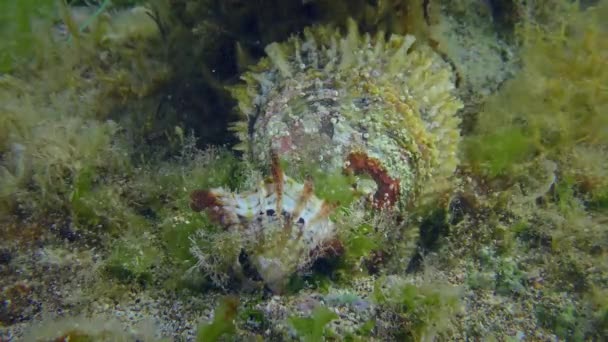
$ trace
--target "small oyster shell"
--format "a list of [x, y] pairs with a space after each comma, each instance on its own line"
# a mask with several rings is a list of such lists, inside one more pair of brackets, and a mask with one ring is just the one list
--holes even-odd
[[335, 227], [329, 216], [334, 206], [316, 197], [313, 192], [312, 182], [299, 183], [284, 175], [275, 155], [272, 164], [272, 180], [263, 183], [254, 192], [232, 193], [220, 188], [211, 190], [198, 190], [192, 193], [191, 209], [198, 211], [206, 210], [226, 228], [238, 231], [245, 236], [244, 240], [250, 242], [247, 249], [253, 264], [265, 283], [275, 292], [281, 292], [290, 275], [296, 271], [304, 269], [320, 255], [325, 254], [325, 249], [331, 246], [336, 234]]

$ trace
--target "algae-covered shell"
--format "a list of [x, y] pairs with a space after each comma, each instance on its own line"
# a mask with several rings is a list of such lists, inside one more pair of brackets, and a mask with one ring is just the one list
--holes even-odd
[[263, 183], [251, 192], [233, 193], [223, 189], [201, 190], [194, 191], [191, 196], [191, 208], [196, 211], [205, 210], [226, 228], [239, 232], [246, 243], [243, 247], [255, 269], [267, 286], [275, 292], [281, 292], [292, 273], [306, 268], [319, 256], [334, 253], [335, 243], [337, 233], [334, 224], [329, 218], [333, 205], [314, 196], [312, 183], [308, 181], [302, 184], [283, 174], [278, 159], [274, 154], [272, 161], [272, 179]]
[[[192, 193], [192, 209], [209, 211], [227, 230], [237, 231], [245, 242], [243, 249], [266, 284], [277, 293], [281, 291], [291, 273], [305, 270], [317, 257], [341, 250], [338, 231], [329, 216], [331, 205], [315, 196], [310, 180], [300, 182], [288, 177], [290, 171], [298, 176], [300, 170], [315, 168], [323, 172], [346, 172], [368, 175], [377, 185], [363, 194], [373, 196], [372, 204], [377, 208], [399, 208], [410, 201], [414, 194], [436, 188], [453, 172], [457, 162], [456, 150], [459, 137], [457, 112], [463, 104], [451, 94], [454, 87], [450, 66], [428, 46], [415, 43], [414, 36], [391, 36], [387, 40], [382, 32], [373, 37], [359, 34], [354, 22], [350, 22], [347, 34], [343, 37], [338, 30], [324, 26], [306, 29], [302, 38], [294, 37], [283, 43], [273, 43], [266, 48], [268, 56], [242, 76], [244, 83], [231, 89], [244, 119], [233, 126], [242, 143], [239, 148], [246, 151], [252, 165], [264, 168], [271, 164], [272, 179], [252, 191], [235, 193], [222, 189], [202, 190]], [[285, 175], [279, 164], [279, 159], [287, 162], [288, 168]], [[360, 192], [361, 184], [353, 184]]]
[[270, 165], [270, 153], [277, 153], [292, 169], [313, 163], [325, 172], [343, 169], [368, 174], [376, 183], [375, 205], [391, 206], [398, 202], [407, 203], [415, 192], [441, 185], [454, 170], [457, 163], [456, 150], [459, 141], [458, 118], [455, 114], [463, 104], [453, 96], [454, 76], [449, 65], [427, 45], [416, 43], [413, 36], [392, 35], [387, 39], [382, 32], [372, 36], [359, 33], [354, 22], [350, 20], [347, 34], [343, 36], [337, 29], [321, 26], [306, 29], [302, 38], [294, 37], [283, 43], [272, 43], [266, 49], [268, 57], [242, 76], [245, 83], [232, 89], [244, 119], [233, 127], [242, 142], [238, 148], [248, 152], [253, 162], [263, 165]]

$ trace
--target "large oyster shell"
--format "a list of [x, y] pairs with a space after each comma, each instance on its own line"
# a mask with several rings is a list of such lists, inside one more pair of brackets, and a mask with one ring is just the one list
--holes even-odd
[[[239, 147], [248, 152], [251, 160], [262, 165], [270, 164], [270, 151], [274, 151], [293, 168], [312, 163], [325, 171], [347, 168], [353, 161], [353, 154], [373, 161], [377, 169], [366, 171], [386, 174], [385, 180], [392, 179], [394, 194], [376, 193], [376, 204], [393, 206], [390, 196], [402, 203], [408, 202], [414, 193], [443, 185], [457, 164], [456, 150], [459, 140], [459, 118], [455, 115], [463, 104], [452, 95], [454, 78], [451, 67], [426, 44], [416, 44], [414, 36], [391, 35], [387, 40], [382, 32], [374, 36], [359, 34], [355, 23], [350, 20], [347, 34], [343, 37], [339, 31], [324, 26], [309, 28], [303, 34], [304, 38], [294, 37], [284, 43], [273, 43], [266, 48], [268, 57], [242, 76], [245, 83], [232, 89], [244, 118], [234, 127], [242, 142]], [[377, 178], [378, 190], [388, 191]]]
[[452, 68], [426, 44], [417, 44], [413, 36], [360, 35], [355, 23], [350, 21], [346, 36], [335, 29], [324, 26], [309, 28], [303, 34], [303, 38], [294, 37], [283, 43], [273, 43], [266, 48], [267, 56], [242, 77], [244, 83], [231, 89], [244, 119], [233, 126], [242, 143], [237, 147], [245, 152], [252, 165], [262, 168], [272, 164], [272, 180], [249, 192], [232, 193], [223, 189], [203, 190], [193, 193], [193, 208], [200, 210], [207, 209], [227, 229], [236, 229], [245, 242], [243, 246], [265, 283], [279, 293], [291, 273], [304, 270], [327, 248], [335, 248], [339, 233], [329, 217], [330, 205], [314, 195], [310, 181], [297, 182], [283, 174], [278, 162], [279, 158], [288, 164], [287, 172], [298, 174], [298, 169], [314, 167], [322, 172], [344, 171], [369, 176], [376, 184], [368, 192], [374, 208], [403, 209], [418, 194], [430, 193], [445, 186], [457, 163], [456, 150], [459, 139], [457, 112], [463, 104], [451, 94], [454, 88]]

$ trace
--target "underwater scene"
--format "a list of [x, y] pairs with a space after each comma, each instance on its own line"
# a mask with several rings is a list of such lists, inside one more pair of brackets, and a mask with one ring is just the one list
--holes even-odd
[[510, 341], [608, 341], [608, 0], [0, 0], [0, 342], [17, 341]]

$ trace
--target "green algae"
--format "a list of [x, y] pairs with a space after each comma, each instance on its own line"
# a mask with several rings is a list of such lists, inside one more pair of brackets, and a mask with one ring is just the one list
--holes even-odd
[[198, 342], [212, 342], [220, 340], [223, 337], [235, 335], [235, 329], [234, 320], [238, 313], [238, 307], [239, 303], [237, 298], [231, 297], [225, 297], [215, 310], [213, 318], [209, 323], [205, 323], [200, 326], [197, 333], [196, 340]]
[[480, 269], [469, 273], [467, 281], [469, 286], [474, 289], [478, 289], [482, 288], [495, 290], [498, 295], [513, 295], [525, 292], [525, 273], [519, 268], [519, 264], [509, 256], [505, 257], [497, 256], [495, 252], [489, 249], [485, 249], [481, 251], [479, 258]]
[[159, 259], [158, 250], [152, 243], [150, 236], [143, 235], [141, 236], [126, 236], [113, 243], [111, 249], [110, 254], [106, 260], [106, 271], [113, 277], [125, 283], [133, 282], [145, 285], [154, 280], [154, 272], [153, 268], [159, 266]]
[[467, 150], [470, 157], [470, 161], [481, 171], [492, 177], [511, 174], [513, 166], [522, 163], [532, 156], [533, 148], [533, 142], [529, 135], [518, 128], [505, 128], [476, 140], [469, 141], [467, 145]]
[[14, 70], [17, 65], [23, 63], [22, 59], [29, 59], [35, 54], [37, 45], [40, 38], [38, 35], [39, 29], [49, 29], [51, 20], [57, 18], [56, 4], [54, 1], [40, 0], [26, 0], [18, 2], [4, 1], [0, 4], [0, 34], [3, 38], [0, 44], [0, 72], [5, 73]]
[[459, 311], [459, 295], [458, 290], [447, 286], [442, 287], [437, 284], [412, 284], [397, 278], [379, 278], [375, 285], [374, 292], [374, 300], [394, 316], [389, 318], [396, 327], [391, 333], [394, 338], [416, 341], [435, 338], [445, 333], [450, 329], [450, 318]]
[[[349, 207], [356, 199], [356, 191], [354, 187], [355, 182], [354, 177], [345, 174], [341, 171], [325, 172], [327, 171], [320, 170], [314, 166], [306, 167], [306, 166], [300, 169], [302, 179], [310, 178], [315, 187], [315, 193], [318, 197], [337, 204], [341, 207]], [[288, 165], [285, 169], [289, 170]]]
[[[107, 184], [125, 179], [131, 170], [130, 149], [126, 145], [118, 124], [109, 119], [107, 109], [112, 106], [110, 97], [104, 97], [111, 87], [125, 85], [133, 79], [123, 80], [122, 85], [114, 83], [118, 74], [130, 72], [129, 68], [115, 68], [117, 74], [109, 75], [103, 71], [105, 63], [112, 61], [101, 58], [96, 49], [111, 51], [119, 55], [129, 50], [119, 44], [101, 43], [96, 34], [102, 30], [98, 25], [77, 44], [70, 44], [63, 39], [59, 27], [49, 27], [46, 31], [50, 35], [39, 35], [37, 57], [31, 64], [25, 57], [12, 75], [2, 75], [2, 126], [0, 130], [1, 151], [6, 155], [1, 166], [3, 187], [13, 190], [2, 195], [3, 207], [8, 209], [20, 206], [30, 215], [46, 215], [48, 211], [80, 211], [87, 220], [85, 211], [92, 212], [92, 208], [85, 208], [84, 197], [104, 182]], [[107, 76], [98, 78], [99, 82], [94, 86], [89, 85], [89, 77], [103, 72]], [[70, 13], [63, 13], [64, 20], [69, 21], [66, 16], [72, 17]], [[47, 25], [51, 25], [51, 19], [44, 18]], [[35, 18], [28, 13], [28, 20]], [[44, 68], [49, 63], [53, 68]], [[83, 71], [88, 68], [88, 74]]]
[[318, 306], [313, 311], [310, 317], [292, 317], [288, 320], [296, 331], [298, 336], [305, 342], [320, 341], [326, 336], [327, 325], [332, 321], [338, 318], [337, 314], [322, 306]]
[[377, 250], [379, 246], [378, 238], [373, 233], [373, 227], [368, 224], [363, 224], [352, 231], [350, 236], [345, 239], [345, 254], [344, 259], [347, 264], [351, 263], [355, 265], [359, 263], [361, 258], [368, 257], [372, 251]]
[[[483, 245], [480, 256], [493, 244], [497, 253], [486, 254], [478, 260], [480, 267], [468, 271], [469, 286], [475, 290], [492, 289], [499, 295], [530, 297], [535, 291], [530, 285], [549, 291], [563, 291], [561, 296], [546, 294], [537, 300], [539, 309], [535, 318], [540, 325], [564, 339], [583, 340], [603, 333], [589, 324], [593, 315], [581, 305], [580, 297], [587, 297], [590, 290], [601, 283], [607, 267], [601, 256], [605, 248], [605, 234], [598, 225], [605, 215], [600, 206], [589, 205], [600, 196], [606, 175], [596, 167], [603, 164], [607, 137], [600, 127], [605, 127], [603, 111], [606, 93], [598, 84], [605, 82], [606, 71], [598, 59], [607, 52], [605, 43], [599, 40], [598, 32], [605, 32], [606, 26], [598, 19], [606, 10], [606, 2], [581, 10], [579, 4], [553, 0], [552, 5], [562, 14], [554, 16], [541, 9], [529, 7], [530, 17], [526, 17], [518, 24], [516, 37], [520, 40], [522, 69], [497, 92], [491, 96], [479, 114], [476, 131], [466, 139], [466, 159], [474, 173], [486, 178], [497, 199], [486, 198], [488, 207], [477, 211], [494, 218], [483, 218], [489, 225], [470, 222], [464, 223], [476, 228], [477, 246]], [[595, 264], [598, 277], [591, 276], [582, 269], [589, 264]], [[536, 275], [540, 268], [543, 273], [542, 279]], [[453, 228], [455, 235], [463, 231]], [[493, 240], [481, 239], [485, 234]]]
[[[607, 82], [606, 73], [600, 61], [606, 50], [606, 45], [600, 37], [605, 28], [599, 18], [606, 10], [606, 5], [602, 3], [583, 12], [572, 5], [563, 12], [572, 14], [566, 19], [558, 19], [548, 24], [540, 24], [531, 19], [520, 24], [518, 33], [521, 43], [522, 70], [488, 101], [480, 115], [477, 127], [479, 134], [474, 144], [482, 149], [469, 149], [469, 154], [474, 161], [485, 161], [491, 174], [495, 175], [513, 164], [519, 164], [539, 153], [548, 158], [564, 160], [576, 149], [584, 146], [590, 149], [602, 149], [608, 138], [601, 127], [606, 127], [605, 115], [600, 114], [605, 104], [606, 92], [599, 86]], [[587, 166], [574, 164], [567, 169], [575, 170]]]

